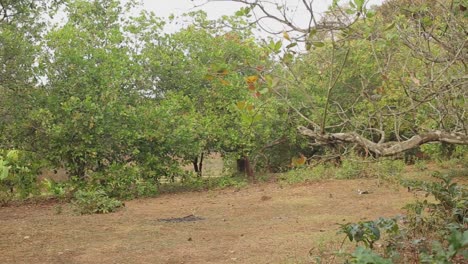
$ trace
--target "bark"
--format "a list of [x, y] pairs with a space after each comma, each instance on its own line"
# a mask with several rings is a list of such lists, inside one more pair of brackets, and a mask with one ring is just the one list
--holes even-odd
[[254, 180], [255, 180], [254, 176], [254, 172], [252, 166], [248, 157], [246, 156], [245, 156], [240, 159], [237, 160], [237, 162], [238, 172], [241, 173], [246, 174], [249, 179]]
[[201, 178], [202, 176], [203, 165], [204, 153], [201, 153], [200, 158], [200, 160], [197, 156], [192, 162], [195, 173], [196, 171], [197, 177]]
[[301, 134], [315, 141], [312, 145], [320, 146], [348, 143], [356, 144], [373, 153], [379, 156], [391, 156], [414, 148], [429, 142], [439, 142], [451, 144], [455, 144], [468, 145], [468, 135], [460, 133], [442, 131], [440, 130], [431, 131], [423, 134], [413, 136], [413, 137], [405, 141], [400, 141], [382, 142], [376, 143], [365, 138], [355, 132], [341, 133], [325, 133], [317, 132], [305, 127], [301, 126], [297, 128]]

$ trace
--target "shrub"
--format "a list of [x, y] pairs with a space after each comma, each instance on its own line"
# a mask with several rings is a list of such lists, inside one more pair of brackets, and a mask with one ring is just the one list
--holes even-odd
[[230, 187], [241, 188], [247, 186], [248, 184], [245, 178], [237, 177], [231, 177], [223, 176], [225, 177], [215, 178], [211, 179], [210, 182], [211, 180], [214, 184], [211, 185], [221, 188], [226, 188]]
[[110, 197], [102, 190], [79, 190], [75, 193], [73, 202], [72, 202], [75, 207], [75, 211], [81, 214], [108, 213], [113, 212], [124, 205], [121, 201]]
[[338, 170], [336, 174], [336, 178], [341, 179], [347, 179], [364, 178], [370, 176], [368, 170], [367, 172], [368, 167], [365, 163], [358, 161], [349, 159], [345, 159], [342, 164], [342, 166]]
[[405, 167], [405, 164], [403, 160], [394, 160], [386, 159], [388, 160], [384, 160], [379, 163], [379, 167], [380, 173], [384, 174], [385, 176], [396, 177], [400, 176], [402, 171]]
[[[401, 263], [463, 263], [468, 257], [468, 232], [466, 228], [466, 220], [468, 216], [468, 194], [465, 188], [452, 182], [450, 177], [436, 173], [433, 176], [440, 180], [436, 182], [408, 181], [404, 184], [408, 187], [424, 192], [428, 195], [433, 195], [437, 202], [431, 202], [427, 200], [417, 202], [406, 206], [407, 216], [402, 219], [395, 218], [391, 219], [380, 218], [379, 220], [345, 224], [341, 226], [340, 233], [345, 233], [348, 239], [357, 243], [362, 243], [363, 247], [357, 247], [353, 254], [349, 255], [347, 263], [392, 263], [391, 260]], [[385, 252], [374, 251], [375, 242], [381, 239], [382, 229], [387, 235], [384, 241]]]
[[362, 247], [357, 247], [355, 251], [351, 254], [351, 258], [345, 263], [367, 264], [390, 264], [394, 263], [389, 259], [386, 259], [382, 257], [378, 254], [370, 249]]
[[60, 183], [56, 182], [50, 179], [46, 179], [42, 181], [42, 182], [46, 192], [46, 194], [52, 195], [52, 196], [60, 198], [65, 197], [68, 192], [69, 192], [70, 188], [69, 189], [70, 184], [64, 183]]
[[417, 160], [414, 165], [415, 165], [415, 166], [419, 171], [423, 171], [427, 170], [428, 167], [426, 162], [423, 160]]
[[113, 197], [119, 199], [132, 199], [140, 197], [154, 196], [158, 193], [156, 180], [154, 178], [144, 177], [145, 171], [136, 165], [120, 164], [113, 164], [105, 171], [92, 174], [90, 178], [89, 185], [93, 186], [97, 186], [108, 194], [109, 197]]
[[26, 198], [31, 194], [39, 194], [39, 189], [37, 183], [37, 177], [39, 169], [42, 165], [39, 159], [30, 153], [16, 150], [10, 150], [1, 152], [0, 153], [0, 192], [9, 192], [13, 196], [18, 196], [21, 198]]
[[282, 174], [279, 179], [289, 184], [293, 184], [329, 178], [333, 177], [334, 175], [335, 168], [330, 168], [323, 164], [320, 164], [314, 167], [299, 167], [291, 170], [286, 173]]

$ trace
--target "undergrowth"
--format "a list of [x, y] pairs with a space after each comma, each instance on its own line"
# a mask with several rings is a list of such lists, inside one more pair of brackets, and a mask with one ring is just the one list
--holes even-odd
[[406, 206], [406, 215], [389, 218], [380, 218], [374, 221], [363, 221], [355, 223], [349, 223], [341, 225], [339, 233], [345, 234], [345, 239], [356, 244], [353, 252], [343, 252], [343, 243], [339, 250], [335, 252], [331, 262], [327, 262], [325, 254], [314, 256], [315, 263], [334, 263], [337, 257], [345, 258], [345, 263], [375, 264], [394, 263], [465, 263], [468, 259], [468, 192], [466, 188], [452, 181], [452, 177], [437, 172], [432, 175], [437, 181], [405, 181], [404, 185], [414, 192], [423, 193], [425, 200], [419, 200]]

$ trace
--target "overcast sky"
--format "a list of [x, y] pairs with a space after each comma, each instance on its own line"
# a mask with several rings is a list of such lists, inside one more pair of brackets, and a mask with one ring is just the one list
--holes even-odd
[[[217, 18], [223, 15], [227, 15], [232, 14], [239, 9], [242, 5], [238, 3], [231, 2], [230, 0], [220, 1], [220, 0], [203, 5], [200, 4], [207, 2], [206, 0], [143, 0], [144, 5], [147, 9], [155, 12], [159, 16], [167, 16], [172, 13], [177, 14], [181, 14], [185, 12], [201, 9], [206, 11], [210, 18]], [[324, 12], [332, 2], [332, 0], [315, 0], [314, 5], [316, 12]], [[281, 0], [289, 4], [287, 5], [295, 6], [299, 0]], [[369, 0], [368, 6], [381, 3], [384, 0]], [[201, 7], [193, 9], [195, 5], [201, 5]]]
[[[144, 8], [149, 11], [153, 11], [157, 16], [166, 17], [172, 14], [177, 15], [197, 10], [202, 10], [206, 11], [210, 19], [216, 19], [224, 15], [232, 15], [244, 5], [227, 0], [220, 0], [207, 3], [207, 0], [142, 0]], [[294, 12], [294, 21], [299, 25], [307, 25], [309, 16], [307, 10], [299, 8]], [[333, 0], [315, 0], [313, 4], [316, 14], [324, 13], [331, 4]], [[282, 25], [268, 21], [269, 24], [264, 23], [263, 25], [274, 31], [280, 31], [284, 29]], [[301, 4], [297, 5], [303, 1], [301, 0], [274, 0], [277, 1], [281, 1], [291, 7], [303, 6]], [[384, 0], [368, 0], [367, 7], [377, 4], [381, 4]], [[173, 25], [165, 30], [172, 31], [179, 29]], [[345, 3], [349, 0], [341, 0]]]

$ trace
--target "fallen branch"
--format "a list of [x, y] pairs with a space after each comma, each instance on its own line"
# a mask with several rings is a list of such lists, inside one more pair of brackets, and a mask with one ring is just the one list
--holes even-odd
[[400, 141], [382, 142], [382, 140], [376, 143], [365, 138], [355, 132], [339, 133], [325, 133], [317, 132], [305, 127], [301, 126], [297, 128], [301, 134], [313, 140], [315, 146], [320, 145], [324, 146], [329, 145], [349, 143], [354, 143], [379, 156], [391, 156], [414, 148], [429, 142], [443, 142], [453, 144], [468, 145], [468, 135], [460, 133], [440, 131], [441, 130], [431, 131], [420, 135], [416, 135], [405, 141]]

